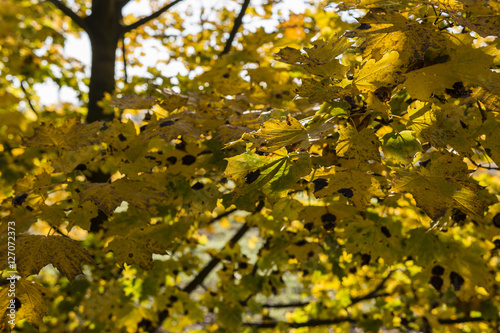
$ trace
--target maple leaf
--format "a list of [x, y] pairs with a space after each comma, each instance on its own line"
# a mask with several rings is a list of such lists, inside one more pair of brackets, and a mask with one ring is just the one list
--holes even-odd
[[150, 210], [154, 205], [161, 202], [168, 196], [157, 186], [159, 185], [136, 180], [120, 179], [112, 183], [96, 183], [84, 184], [80, 194], [80, 202], [90, 201], [94, 202], [97, 207], [110, 216], [116, 208], [125, 200], [130, 205], [145, 210]]
[[[70, 281], [74, 280], [76, 276], [83, 273], [80, 266], [84, 262], [93, 263], [92, 256], [75, 241], [63, 236], [51, 236], [29, 235], [16, 238], [16, 258], [17, 270], [20, 275], [24, 277], [35, 274], [38, 274], [41, 269], [51, 263], [61, 274], [67, 277]], [[6, 263], [7, 245], [4, 245], [1, 254], [2, 263]]]
[[83, 124], [78, 116], [65, 119], [64, 124], [58, 127], [51, 123], [42, 123], [39, 127], [35, 128], [33, 136], [23, 140], [23, 144], [29, 147], [39, 147], [43, 148], [54, 147], [63, 150], [75, 151], [85, 146], [94, 145], [101, 143], [98, 133], [102, 130], [103, 122], [95, 122], [91, 124]]
[[153, 263], [152, 254], [165, 254], [175, 240], [184, 236], [189, 228], [189, 224], [186, 220], [169, 225], [165, 223], [151, 226], [144, 226], [131, 230], [127, 236], [117, 236], [110, 242], [106, 248], [106, 252], [113, 251], [116, 259], [121, 266], [125, 263], [138, 265], [147, 270], [152, 269]]
[[[36, 282], [22, 278], [16, 279], [10, 280], [8, 284], [3, 286], [0, 290], [0, 305], [2, 310], [0, 313], [0, 330], [5, 332], [10, 331], [12, 327], [9, 322], [12, 320], [16, 323], [24, 319], [34, 327], [37, 328], [42, 324], [43, 317], [47, 314], [47, 308], [44, 301], [48, 294], [48, 292], [44, 286]], [[15, 310], [15, 315], [13, 319], [9, 314], [12, 313], [8, 307], [14, 304]], [[12, 282], [16, 286], [11, 289], [15, 290], [15, 298], [11, 297], [12, 292], [10, 287]], [[15, 303], [10, 303], [12, 298]]]

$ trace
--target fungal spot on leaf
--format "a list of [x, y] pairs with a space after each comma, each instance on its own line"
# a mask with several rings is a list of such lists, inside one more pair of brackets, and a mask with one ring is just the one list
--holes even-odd
[[432, 276], [430, 280], [430, 284], [438, 291], [440, 291], [443, 285], [443, 279], [440, 277], [435, 275], [433, 276]]
[[128, 255], [130, 259], [131, 258], [134, 256], [133, 253], [129, 253]]
[[352, 198], [354, 194], [353, 193], [352, 189], [350, 188], [342, 188], [337, 191], [337, 192], [343, 195], [347, 198]]
[[204, 188], [204, 184], [199, 182], [198, 182], [194, 184], [191, 188], [194, 190], [199, 190]]
[[382, 233], [385, 237], [390, 238], [392, 236], [390, 232], [387, 228], [388, 227], [382, 226], [381, 229], [380, 229]]
[[362, 254], [361, 257], [361, 266], [369, 265], [369, 264], [371, 260], [371, 255], [367, 254]]
[[226, 73], [222, 75], [222, 77], [228, 79], [226, 78], [230, 78], [228, 77], [230, 76], [229, 73]]
[[122, 142], [127, 140], [127, 139], [121, 132], [118, 137], [121, 142], [122, 140]]
[[166, 121], [162, 121], [160, 124], [160, 127], [164, 127], [173, 125], [175, 122], [171, 120], [164, 120]]
[[453, 89], [448, 89], [448, 88], [445, 90], [447, 94], [454, 98], [461, 98], [470, 96], [472, 91], [470, 90], [465, 89], [463, 82], [455, 82], [453, 85]]
[[334, 229], [336, 225], [335, 223], [336, 219], [336, 216], [330, 213], [327, 213], [321, 216], [321, 220], [323, 224], [323, 228], [328, 231]]
[[493, 225], [498, 228], [500, 228], [500, 213], [498, 213], [494, 216], [493, 221]]
[[465, 281], [461, 275], [457, 273], [452, 271], [450, 274], [450, 281], [453, 286], [455, 290], [455, 291], [459, 291], [464, 283]]
[[439, 276], [443, 275], [445, 270], [442, 266], [438, 265], [437, 265], [433, 267], [431, 272], [432, 272], [433, 275], [437, 275]]
[[311, 231], [314, 226], [314, 223], [310, 222], [308, 222], [304, 224], [304, 228], [308, 230], [309, 231]]
[[186, 142], [182, 141], [181, 142], [176, 144], [175, 147], [175, 149], [183, 151], [186, 151], [186, 146], [187, 146]]
[[22, 304], [22, 303], [16, 296], [14, 299], [14, 305], [15, 311], [17, 311], [21, 308]]
[[249, 172], [245, 177], [245, 182], [248, 184], [250, 184], [254, 182], [260, 175], [261, 174], [260, 169], [257, 169], [257, 170]]
[[195, 157], [192, 155], [187, 155], [183, 157], [182, 158], [182, 164], [185, 165], [191, 165], [196, 162], [196, 157]]
[[169, 157], [165, 160], [171, 165], [172, 165], [176, 164], [177, 160], [177, 158], [173, 156]]
[[26, 198], [27, 198], [28, 194], [24, 193], [26, 194], [19, 195], [12, 199], [12, 204], [15, 206], [20, 205], [25, 202]]
[[328, 186], [329, 184], [327, 180], [323, 178], [318, 178], [313, 181], [314, 185], [314, 192], [320, 191], [322, 189]]

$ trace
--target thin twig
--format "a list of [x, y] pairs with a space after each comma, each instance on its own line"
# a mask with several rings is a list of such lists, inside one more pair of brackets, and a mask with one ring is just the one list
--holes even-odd
[[498, 167], [490, 167], [479, 164], [470, 158], [468, 156], [469, 161], [475, 166], [479, 168], [481, 168], [489, 170], [500, 170], [500, 168]]
[[183, 0], [175, 0], [157, 11], [148, 16], [138, 20], [136, 22], [126, 26], [122, 27], [122, 34], [129, 32], [139, 27], [140, 26], [145, 24], [152, 20], [157, 18], [169, 9], [178, 3], [182, 1]]
[[22, 80], [20, 84], [22, 90], [24, 94], [29, 106], [33, 112], [38, 113], [34, 107], [29, 97], [29, 95], [25, 87], [24, 88], [24, 83], [27, 81]]
[[128, 81], [127, 65], [126, 54], [125, 42], [125, 38], [123, 35], [122, 42], [122, 54], [123, 58], [124, 74], [124, 80], [126, 84]]
[[57, 0], [47, 0], [52, 3], [60, 10], [66, 15], [72, 19], [78, 26], [87, 32], [88, 32], [88, 28], [86, 23], [84, 19], [74, 12], [62, 2]]
[[223, 50], [220, 55], [221, 56], [228, 53], [231, 49], [232, 43], [238, 31], [240, 26], [242, 25], [242, 21], [246, 11], [250, 2], [250, 0], [245, 0], [242, 6], [239, 14], [237, 18], [235, 19], [233, 28], [227, 41]]

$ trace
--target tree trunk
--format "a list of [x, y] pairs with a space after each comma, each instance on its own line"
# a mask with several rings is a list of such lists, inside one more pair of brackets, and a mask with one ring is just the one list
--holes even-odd
[[121, 9], [117, 0], [94, 0], [92, 7], [92, 14], [86, 18], [91, 46], [92, 51], [91, 66], [91, 78], [89, 86], [89, 96], [87, 120], [88, 123], [99, 120], [112, 119], [114, 115], [105, 115], [102, 108], [97, 103], [103, 99], [106, 93], [112, 94], [115, 88], [115, 71], [116, 51], [121, 34], [121, 22], [122, 18]]

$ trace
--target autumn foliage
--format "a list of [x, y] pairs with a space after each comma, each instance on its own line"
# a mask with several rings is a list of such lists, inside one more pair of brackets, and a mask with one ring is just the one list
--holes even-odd
[[[125, 44], [123, 50], [140, 47], [141, 39], [161, 39], [171, 62], [178, 61], [190, 74], [165, 79], [156, 68], [148, 68], [150, 76], [122, 78], [117, 71], [115, 91], [101, 90], [104, 99], [87, 111], [99, 110], [85, 121], [87, 108], [76, 105], [43, 106], [38, 104], [31, 86], [53, 76], [54, 67], [61, 67], [58, 84], [80, 89], [78, 71], [63, 57], [59, 45], [66, 33], [90, 29], [91, 19], [78, 20], [93, 10], [88, 0], [61, 11], [52, 5], [57, 1], [13, 1], [16, 7], [1, 6], [6, 16], [0, 34], [4, 58], [1, 63], [0, 124], [0, 268], [8, 278], [9, 221], [15, 221], [16, 295], [16, 332], [256, 332], [346, 332], [355, 327], [367, 332], [386, 330], [433, 332], [490, 332], [498, 330], [500, 298], [500, 215], [498, 166], [500, 162], [500, 51], [499, 47], [500, 7], [499, 1], [359, 1], [317, 2], [302, 14], [293, 14], [272, 30], [239, 28], [244, 14], [251, 20], [270, 19], [275, 1], [254, 7], [245, 0], [242, 10], [214, 9], [198, 31], [182, 34], [189, 24], [173, 7], [150, 21], [134, 24], [134, 17], [123, 17], [123, 34], [115, 38], [113, 48]], [[0, 292], [0, 328], [8, 332], [9, 284], [4, 283]], [[168, 24], [181, 33], [175, 38], [158, 35]], [[46, 52], [29, 53], [47, 43], [48, 36], [52, 36]], [[40, 20], [40, 29], [26, 26], [32, 20]], [[121, 4], [113, 10], [121, 10], [129, 1], [109, 0]], [[140, 61], [122, 56], [130, 67]], [[225, 44], [234, 29], [234, 43]], [[22, 6], [27, 12], [23, 19], [18, 16]], [[79, 94], [84, 102], [89, 98], [84, 90]]]

